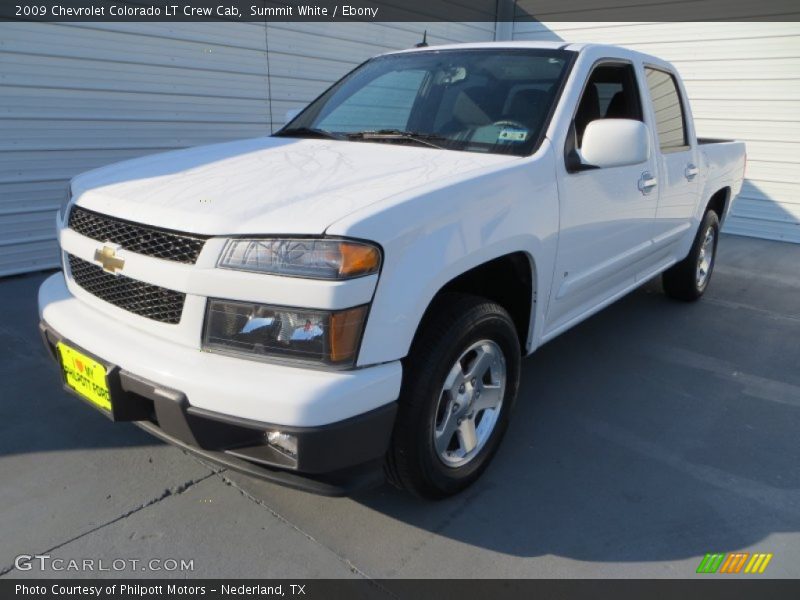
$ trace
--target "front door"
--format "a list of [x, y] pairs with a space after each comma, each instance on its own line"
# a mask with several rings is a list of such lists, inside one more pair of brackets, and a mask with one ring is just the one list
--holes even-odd
[[[552, 289], [545, 332], [546, 339], [567, 328], [606, 301], [610, 301], [632, 285], [650, 253], [654, 220], [658, 200], [657, 165], [652, 151], [651, 158], [645, 163], [627, 166], [584, 170], [564, 169], [559, 176], [560, 216], [560, 234]], [[583, 132], [591, 120], [606, 118], [622, 118], [644, 120], [641, 99], [643, 95], [632, 64], [615, 61], [596, 65], [589, 78], [575, 113], [565, 154], [580, 149]]]

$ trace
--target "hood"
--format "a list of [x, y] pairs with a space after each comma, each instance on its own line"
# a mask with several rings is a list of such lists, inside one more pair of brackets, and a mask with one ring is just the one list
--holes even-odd
[[72, 191], [78, 205], [113, 216], [169, 229], [212, 235], [245, 234], [321, 234], [334, 222], [372, 203], [478, 169], [518, 160], [514, 157], [453, 151], [382, 143], [267, 137], [194, 148], [148, 156], [100, 168], [75, 178]]

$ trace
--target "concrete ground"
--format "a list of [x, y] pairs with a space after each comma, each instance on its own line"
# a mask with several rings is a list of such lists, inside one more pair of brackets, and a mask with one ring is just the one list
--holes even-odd
[[742, 550], [774, 553], [765, 576], [800, 577], [800, 246], [727, 236], [721, 242], [717, 269], [705, 299], [692, 305], [669, 301], [653, 282], [547, 345], [524, 363], [520, 400], [502, 448], [482, 480], [463, 495], [441, 503], [425, 503], [386, 487], [347, 500], [317, 497], [212, 468], [126, 424], [114, 424], [61, 390], [59, 380], [38, 339], [35, 297], [42, 274], [0, 280], [0, 399], [0, 573], [9, 577], [75, 575], [79, 573], [13, 569], [17, 554], [45, 554], [62, 559], [194, 559], [193, 572], [130, 571], [100, 575], [238, 577], [692, 577], [704, 553]]

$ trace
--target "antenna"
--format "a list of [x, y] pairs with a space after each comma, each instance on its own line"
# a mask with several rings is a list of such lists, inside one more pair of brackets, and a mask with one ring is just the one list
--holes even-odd
[[427, 39], [427, 30], [425, 30], [423, 36], [423, 40], [419, 43], [418, 43], [414, 46], [418, 48], [426, 47], [428, 46]]

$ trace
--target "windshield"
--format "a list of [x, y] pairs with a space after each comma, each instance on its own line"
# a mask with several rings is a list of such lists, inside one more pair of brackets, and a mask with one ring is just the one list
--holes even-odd
[[415, 144], [456, 150], [510, 154], [522, 156], [532, 153], [538, 145], [574, 55], [569, 51], [537, 49], [490, 49], [425, 51], [381, 56], [368, 61], [343, 78], [318, 98], [276, 135], [304, 137], [329, 137], [346, 141]]

